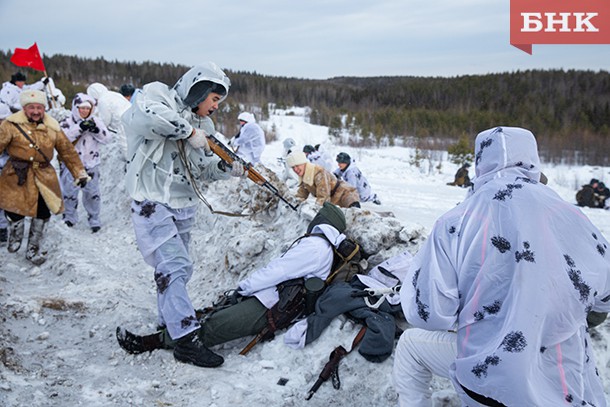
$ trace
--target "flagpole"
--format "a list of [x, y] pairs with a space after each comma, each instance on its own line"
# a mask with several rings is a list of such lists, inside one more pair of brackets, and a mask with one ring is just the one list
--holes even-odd
[[49, 80], [46, 85], [47, 88], [50, 96], [51, 104], [51, 109], [55, 109], [57, 107], [55, 103], [55, 99], [53, 94], [52, 89], [50, 85], [50, 79], [45, 68], [44, 72], [44, 76]]

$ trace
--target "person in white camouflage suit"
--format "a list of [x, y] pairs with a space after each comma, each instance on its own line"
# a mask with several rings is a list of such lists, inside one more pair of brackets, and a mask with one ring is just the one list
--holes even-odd
[[203, 367], [217, 367], [225, 360], [207, 348], [197, 335], [200, 325], [186, 288], [193, 272], [193, 264], [189, 252], [190, 232], [194, 225], [198, 199], [196, 184], [245, 175], [244, 166], [237, 161], [230, 166], [212, 154], [206, 136], [215, 134], [214, 124], [209, 116], [219, 108], [219, 104], [228, 94], [230, 81], [223, 71], [212, 62], [189, 69], [172, 88], [158, 81], [145, 85], [137, 100], [122, 117], [128, 136], [128, 156], [126, 188], [133, 200], [131, 207], [132, 217], [139, 250], [147, 263], [155, 268], [154, 275], [157, 288], [158, 324], [166, 328], [171, 338], [177, 341], [173, 356], [179, 361]]
[[85, 93], [79, 93], [73, 98], [71, 116], [60, 123], [61, 127], [68, 138], [74, 145], [83, 164], [91, 180], [82, 188], [75, 186], [73, 177], [68, 169], [60, 162], [60, 179], [65, 208], [63, 219], [68, 228], [74, 226], [78, 221], [78, 215], [77, 211], [79, 195], [79, 189], [82, 193], [82, 203], [88, 215], [89, 225], [93, 233], [99, 232], [101, 225], [100, 215], [101, 209], [100, 174], [99, 166], [101, 162], [100, 145], [107, 144], [112, 140], [113, 134], [108, 131], [102, 120], [94, 115], [96, 101]]
[[342, 152], [337, 155], [336, 161], [337, 161], [339, 167], [333, 172], [335, 176], [351, 185], [357, 189], [360, 197], [360, 202], [371, 202], [379, 206], [381, 203], [376, 193], [373, 193], [369, 182], [347, 153]]

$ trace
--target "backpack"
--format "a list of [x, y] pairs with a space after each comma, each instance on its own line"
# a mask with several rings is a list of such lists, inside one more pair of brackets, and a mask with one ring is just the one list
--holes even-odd
[[335, 247], [324, 234], [320, 233], [306, 234], [305, 236], [316, 236], [324, 238], [332, 247], [334, 256], [333, 261], [329, 275], [325, 281], [326, 285], [336, 282], [349, 282], [355, 274], [363, 274], [364, 270], [360, 264], [362, 257], [362, 252], [359, 244], [354, 240], [348, 237], [341, 242], [338, 247]]

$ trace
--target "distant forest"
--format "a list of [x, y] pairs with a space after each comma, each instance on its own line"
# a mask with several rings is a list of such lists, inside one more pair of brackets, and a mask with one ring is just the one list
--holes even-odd
[[[576, 70], [532, 70], [482, 75], [470, 75], [454, 77], [338, 77], [325, 80], [316, 80], [262, 75], [255, 72], [234, 71], [224, 68], [232, 83], [230, 94], [215, 117], [219, 129], [230, 137], [238, 131], [236, 117], [242, 109], [255, 111], [258, 117], [266, 118], [270, 102], [279, 107], [299, 106], [311, 108], [310, 123], [329, 126], [331, 135], [350, 134], [350, 143], [365, 146], [393, 145], [399, 143], [422, 149], [444, 149], [462, 139], [473, 145], [474, 137], [479, 131], [498, 125], [525, 127], [533, 131], [538, 140], [543, 161], [573, 164], [610, 165], [610, 73]], [[90, 59], [64, 55], [45, 56], [43, 58], [48, 73], [70, 102], [75, 93], [84, 91], [90, 83], [99, 82], [116, 91], [124, 83], [131, 83], [138, 87], [155, 80], [171, 85], [190, 67], [172, 64], [109, 61], [102, 58]], [[28, 83], [42, 77], [41, 72], [16, 67], [10, 63], [11, 51], [0, 51], [0, 80], [7, 81], [18, 69], [28, 75]]]

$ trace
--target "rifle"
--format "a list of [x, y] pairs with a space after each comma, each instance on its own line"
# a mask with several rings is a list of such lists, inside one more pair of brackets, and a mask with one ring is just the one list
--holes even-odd
[[256, 184], [267, 189], [291, 208], [295, 211], [298, 209], [288, 201], [279, 193], [278, 189], [267, 180], [257, 171], [253, 167], [251, 163], [248, 163], [232, 151], [213, 135], [207, 136], [208, 143], [213, 153], [215, 154], [228, 164], [230, 165], [235, 161], [239, 162], [243, 165], [245, 170], [247, 170], [247, 177]]
[[338, 374], [338, 368], [340, 360], [353, 350], [362, 340], [366, 331], [366, 326], [363, 326], [353, 340], [351, 349], [348, 352], [343, 346], [339, 346], [334, 349], [329, 356], [329, 360], [324, 367], [317, 380], [307, 394], [305, 398], [306, 400], [310, 400], [313, 395], [325, 381], [332, 377], [333, 386], [336, 390], [340, 388], [340, 382]]
[[303, 285], [298, 284], [300, 279], [293, 279], [285, 282], [278, 286], [278, 292], [280, 292], [280, 301], [269, 310], [267, 312], [267, 323], [263, 329], [253, 338], [239, 354], [246, 355], [258, 342], [273, 339], [275, 331], [286, 328], [304, 313], [305, 309], [305, 297]]

